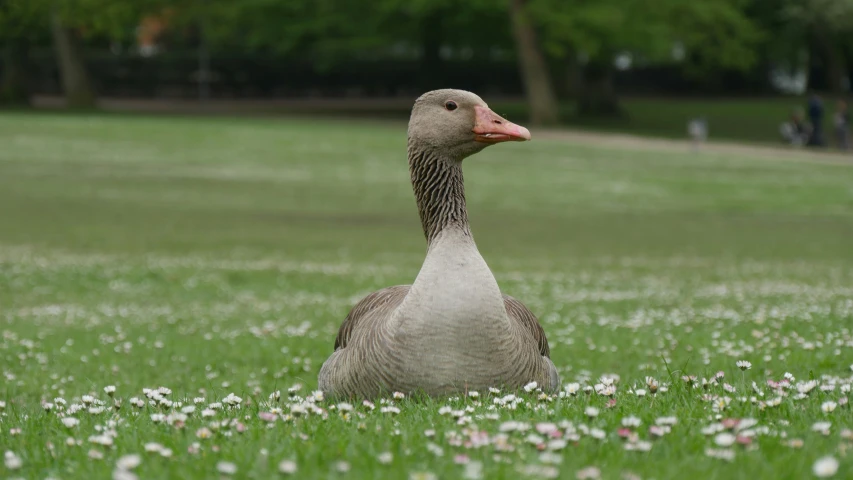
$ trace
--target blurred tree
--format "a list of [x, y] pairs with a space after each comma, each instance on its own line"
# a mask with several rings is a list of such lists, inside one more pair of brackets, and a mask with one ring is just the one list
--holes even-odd
[[53, 40], [59, 69], [67, 104], [71, 108], [82, 108], [94, 106], [96, 94], [86, 67], [81, 49], [81, 41], [86, 37], [101, 36], [113, 39], [129, 39], [134, 37], [136, 29], [145, 14], [153, 11], [157, 11], [171, 4], [171, 0], [22, 0], [33, 2], [41, 2], [44, 10], [50, 17]]
[[530, 113], [530, 121], [535, 124], [557, 123], [558, 119], [558, 105], [551, 78], [538, 38], [536, 28], [527, 10], [528, 0], [510, 0], [510, 13], [519, 64], [528, 102]]
[[69, 25], [68, 21], [58, 9], [54, 9], [50, 14], [50, 22], [56, 57], [63, 89], [66, 99], [66, 105], [70, 108], [83, 108], [95, 106], [95, 93], [90, 81], [88, 73], [80, 49], [78, 31]]
[[[345, 64], [370, 65], [419, 62], [416, 81], [409, 77], [391, 80], [377, 92], [384, 95], [399, 85], [417, 85], [420, 90], [460, 86], [466, 77], [454, 76], [452, 69], [459, 61], [485, 62], [509, 60], [515, 52], [533, 123], [555, 123], [558, 113], [554, 82], [565, 83], [565, 77], [575, 80], [579, 111], [591, 114], [618, 114], [620, 110], [615, 80], [618, 69], [677, 63], [689, 76], [702, 77], [714, 69], [744, 69], [755, 63], [761, 20], [790, 24], [779, 11], [783, 3], [792, 16], [795, 7], [817, 2], [839, 2], [849, 5], [853, 0], [655, 0], [507, 0], [497, 3], [492, 0], [127, 0], [0, 0], [0, 32], [6, 64], [25, 66], [3, 70], [2, 91], [19, 93], [25, 85], [27, 31], [52, 32], [62, 83], [70, 105], [91, 106], [95, 95], [80, 52], [80, 40], [132, 39], [148, 13], [160, 14], [169, 7], [168, 33], [174, 41], [208, 46], [217, 54], [227, 51], [260, 53], [271, 61], [303, 62], [318, 70], [332, 70]], [[368, 87], [379, 74], [352, 82]], [[568, 68], [569, 74], [552, 75], [548, 67]]]
[[355, 60], [370, 61], [381, 59], [414, 60], [420, 63], [417, 85], [423, 90], [445, 87], [441, 82], [446, 76], [443, 71], [449, 58], [468, 59], [479, 55], [487, 56], [493, 48], [513, 49], [505, 8], [486, 0], [461, 1], [457, 0], [272, 0], [208, 0], [203, 3], [194, 3], [195, 15], [207, 18], [207, 34], [214, 49], [226, 49], [240, 46], [253, 51], [269, 52], [274, 55], [308, 59], [319, 69], [329, 68], [339, 63]]
[[28, 93], [21, 89], [21, 82], [26, 76], [26, 51], [32, 36], [41, 29], [49, 30], [52, 37], [62, 84], [68, 107], [74, 108], [94, 106], [95, 94], [81, 51], [81, 41], [83, 37], [100, 35], [112, 38], [130, 38], [143, 12], [168, 4], [168, 0], [126, 0], [121, 2], [110, 0], [4, 0], [0, 6], [0, 24], [4, 46], [4, 64], [13, 66], [4, 70], [3, 90], [9, 96], [21, 99]]
[[583, 114], [600, 115], [617, 115], [621, 112], [614, 83], [615, 70], [641, 64], [685, 62], [692, 74], [699, 75], [711, 68], [748, 68], [755, 60], [754, 47], [760, 36], [758, 29], [743, 12], [748, 0], [721, 0], [705, 1], [659, 0], [652, 2], [641, 0], [530, 0], [530, 14], [540, 27], [547, 51], [570, 65], [577, 63], [579, 70], [578, 111]]
[[809, 51], [809, 62], [813, 68], [818, 63], [823, 67], [826, 79], [826, 86], [832, 93], [840, 93], [850, 85], [845, 85], [845, 80], [848, 80], [846, 60], [851, 54], [853, 43], [853, 0], [784, 0], [778, 13], [789, 28], [786, 32], [789, 38], [795, 39], [802, 46], [807, 46]]
[[38, 27], [47, 27], [37, 10], [32, 3], [6, 0], [0, 2], [0, 44], [2, 44], [2, 59], [3, 69], [0, 78], [0, 103], [23, 105], [28, 104], [30, 100], [30, 60], [29, 56], [31, 44], [43, 30]]

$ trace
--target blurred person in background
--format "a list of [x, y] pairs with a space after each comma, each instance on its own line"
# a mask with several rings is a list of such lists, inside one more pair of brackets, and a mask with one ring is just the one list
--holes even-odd
[[780, 128], [780, 131], [783, 137], [790, 145], [797, 146], [805, 145], [808, 141], [810, 136], [810, 129], [803, 119], [803, 114], [802, 110], [798, 108], [792, 112], [790, 120], [782, 124]]
[[824, 144], [822, 126], [824, 111], [823, 103], [819, 95], [812, 93], [809, 98], [808, 103], [808, 114], [811, 125], [811, 133], [807, 145], [812, 146], [823, 146]]
[[691, 139], [692, 148], [694, 151], [698, 151], [701, 145], [706, 141], [708, 134], [708, 127], [706, 119], [702, 117], [696, 118], [689, 121], [688, 126], [688, 134]]
[[836, 139], [838, 148], [842, 150], [849, 150], [849, 114], [847, 104], [844, 100], [840, 100], [837, 105], [837, 110], [834, 119]]

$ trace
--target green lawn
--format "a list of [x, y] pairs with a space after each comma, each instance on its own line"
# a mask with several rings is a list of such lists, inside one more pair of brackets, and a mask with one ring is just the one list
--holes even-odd
[[[782, 97], [763, 99], [705, 99], [629, 98], [624, 101], [625, 118], [618, 120], [606, 120], [586, 119], [568, 116], [567, 124], [585, 128], [620, 131], [642, 135], [687, 139], [687, 124], [689, 120], [700, 116], [707, 119], [709, 131], [709, 137], [714, 140], [741, 141], [784, 145], [779, 130], [781, 123], [787, 121], [796, 107], [805, 109], [805, 99], [796, 97]], [[827, 99], [825, 105], [826, 112], [825, 125], [830, 126], [835, 106], [831, 99]], [[830, 128], [825, 133], [828, 142], [835, 142]]]
[[[805, 99], [797, 97], [783, 97], [759, 99], [694, 99], [672, 98], [628, 98], [620, 100], [624, 115], [620, 118], [599, 118], [577, 116], [574, 103], [562, 103], [560, 110], [562, 123], [568, 127], [619, 132], [639, 135], [687, 139], [687, 121], [697, 117], [703, 117], [707, 120], [710, 140], [739, 141], [783, 145], [779, 130], [781, 123], [788, 120], [795, 108], [805, 108]], [[494, 107], [514, 118], [527, 119], [527, 107], [522, 103], [499, 104]], [[831, 116], [834, 112], [835, 104], [831, 99], [825, 99], [825, 125], [831, 125]], [[827, 141], [834, 142], [831, 130], [826, 130]]]
[[[576, 478], [585, 467], [598, 467], [603, 478], [808, 479], [818, 458], [832, 456], [840, 463], [836, 478], [853, 478], [853, 414], [847, 401], [853, 373], [853, 166], [787, 158], [779, 161], [711, 153], [636, 152], [549, 140], [496, 146], [466, 161], [469, 210], [478, 244], [504, 291], [524, 301], [541, 318], [565, 384], [595, 385], [602, 375], [619, 375], [613, 398], [595, 393], [540, 398], [536, 393], [517, 392], [520, 401], [481, 391], [478, 398], [385, 400], [373, 410], [356, 401], [352, 412], [329, 401], [309, 401], [321, 364], [330, 353], [337, 328], [353, 303], [373, 289], [413, 281], [426, 250], [407, 177], [405, 126], [333, 121], [0, 114], [0, 449], [0, 478], [131, 478], [116, 466], [137, 463], [120, 457], [139, 454], [142, 463], [133, 470], [140, 478], [217, 478], [235, 466], [234, 478], [276, 478], [282, 461], [294, 461], [296, 478]], [[172, 406], [133, 406], [132, 397], [147, 401], [142, 388], [169, 387]], [[795, 377], [789, 387], [768, 385], [788, 372]], [[725, 375], [716, 385], [701, 385], [719, 370]], [[119, 410], [103, 389], [115, 385]], [[751, 370], [739, 371], [737, 360], [751, 361]], [[660, 383], [653, 395], [645, 377]], [[279, 402], [267, 400], [274, 391], [282, 391]]]
[[[709, 137], [712, 141], [736, 141], [784, 146], [784, 142], [779, 132], [780, 125], [789, 119], [795, 108], [805, 110], [807, 99], [797, 96], [781, 96], [764, 98], [666, 98], [626, 97], [619, 99], [624, 114], [617, 118], [578, 116], [575, 102], [563, 101], [559, 107], [561, 126], [577, 129], [618, 132], [646, 136], [687, 139], [687, 122], [694, 118], [703, 117], [708, 121]], [[410, 105], [403, 101], [393, 107], [379, 101], [374, 107], [365, 99], [358, 108], [311, 107], [307, 106], [272, 109], [281, 113], [320, 113], [335, 115], [377, 116], [404, 120], [408, 118]], [[525, 123], [529, 118], [526, 102], [489, 99], [486, 95], [486, 100], [493, 109], [514, 121]], [[825, 115], [825, 137], [831, 148], [835, 148], [832, 118], [836, 109], [835, 99], [824, 97]]]

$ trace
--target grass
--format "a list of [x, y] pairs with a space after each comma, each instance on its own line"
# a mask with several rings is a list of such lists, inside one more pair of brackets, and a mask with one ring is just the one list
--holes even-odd
[[[612, 122], [591, 120], [587, 121], [575, 120], [576, 125], [588, 128], [605, 129], [630, 132], [641, 135], [687, 138], [687, 121], [702, 116], [708, 121], [710, 139], [774, 144], [783, 145], [779, 130], [780, 124], [789, 119], [793, 110], [798, 107], [805, 108], [805, 99], [783, 97], [763, 99], [697, 99], [693, 100], [677, 99], [628, 99], [625, 103], [626, 119]], [[826, 119], [830, 118], [834, 111], [834, 104], [827, 99], [826, 108]], [[826, 130], [827, 141], [835, 141], [831, 131]], [[826, 120], [826, 125], [832, 124]]]
[[[129, 478], [121, 457], [140, 454], [139, 478], [215, 478], [234, 464], [236, 478], [276, 478], [281, 460], [293, 460], [299, 478], [571, 478], [592, 465], [606, 478], [808, 478], [817, 459], [831, 455], [840, 462], [837, 478], [853, 476], [853, 414], [848, 403], [853, 357], [853, 167], [794, 158], [778, 160], [712, 153], [636, 152], [554, 141], [494, 146], [466, 162], [469, 210], [478, 244], [505, 291], [523, 300], [541, 318], [565, 384], [595, 385], [602, 375], [619, 375], [614, 396], [583, 393], [540, 399], [536, 393], [516, 392], [522, 401], [495, 405], [496, 395], [480, 391], [480, 398], [391, 400], [399, 415], [355, 403], [353, 412], [341, 411], [328, 401], [308, 402], [322, 361], [330, 354], [336, 329], [354, 302], [372, 290], [414, 279], [425, 250], [407, 177], [404, 126], [360, 122], [0, 114], [0, 362], [0, 450], [7, 452], [0, 474], [12, 478]], [[167, 398], [187, 406], [204, 397], [186, 419], [163, 407], [133, 407], [130, 400], [159, 385], [172, 389]], [[242, 402], [203, 418], [202, 411], [232, 393]], [[748, 445], [717, 446], [718, 429], [728, 429]], [[726, 375], [717, 385], [692, 387], [682, 376], [710, 379], [720, 370]], [[649, 429], [664, 416], [678, 422], [659, 439]], [[89, 394], [107, 408], [69, 412]], [[753, 418], [757, 425], [739, 430], [722, 420]], [[796, 377], [789, 388], [768, 386], [787, 372]], [[654, 377], [662, 388], [653, 396], [645, 377]], [[546, 444], [553, 428], [567, 443]], [[103, 389], [115, 385], [119, 410]], [[61, 416], [79, 418], [79, 426], [65, 427]], [[734, 363], [748, 359], [753, 368], [741, 372]], [[440, 415], [445, 404], [462, 412]], [[275, 390], [283, 393], [278, 403], [267, 399]], [[290, 399], [288, 388], [303, 385]]]
[[[743, 142], [784, 145], [778, 129], [781, 123], [788, 120], [796, 107], [805, 108], [806, 99], [797, 97], [745, 98], [723, 99], [702, 99], [626, 97], [620, 101], [624, 114], [621, 118], [601, 118], [577, 116], [574, 103], [565, 103], [561, 105], [560, 111], [563, 124], [569, 127], [617, 132], [646, 136], [687, 139], [687, 121], [701, 116], [707, 120], [710, 140], [739, 141]], [[514, 118], [527, 118], [526, 105], [519, 103], [509, 103], [496, 106]], [[832, 99], [825, 99], [825, 124], [831, 126], [830, 120], [835, 108]], [[831, 129], [826, 131], [827, 141], [834, 142]]]
[[[624, 114], [617, 118], [581, 116], [577, 114], [575, 103], [570, 101], [561, 102], [559, 110], [561, 126], [577, 129], [617, 132], [645, 136], [687, 139], [687, 123], [694, 118], [703, 117], [707, 120], [710, 141], [733, 141], [766, 144], [781, 146], [785, 144], [779, 132], [780, 125], [789, 119], [794, 110], [798, 108], [805, 112], [806, 97], [786, 96], [759, 98], [725, 98], [627, 97], [619, 99]], [[334, 106], [314, 107], [309, 104], [271, 110], [283, 113], [322, 113], [328, 115], [374, 116], [405, 120], [411, 112], [407, 101], [390, 104], [379, 101], [373, 106], [368, 99], [358, 103], [359, 107]], [[527, 105], [524, 101], [492, 100], [485, 98], [493, 109], [514, 121], [527, 122], [529, 118]], [[832, 150], [836, 146], [832, 119], [836, 108], [835, 99], [828, 97], [824, 99], [825, 113], [825, 137]]]
[[[624, 115], [615, 118], [582, 116], [578, 115], [575, 101], [562, 101], [558, 107], [561, 126], [581, 130], [605, 131], [674, 139], [687, 139], [687, 122], [701, 116], [708, 121], [710, 141], [732, 141], [784, 146], [779, 130], [781, 123], [788, 121], [795, 108], [805, 111], [806, 98], [799, 96], [786, 96], [747, 98], [712, 98], [638, 97], [625, 96], [619, 99]], [[215, 100], [203, 106], [188, 102], [175, 103], [164, 101], [147, 102], [141, 101], [105, 100], [107, 108], [129, 111], [135, 109], [149, 110], [206, 112], [205, 107], [220, 112], [265, 114], [270, 115], [314, 115], [339, 120], [348, 116], [353, 122], [368, 118], [380, 118], [405, 121], [409, 118], [411, 99], [401, 98], [348, 98], [316, 100], [305, 99], [294, 101], [283, 100], [271, 102]], [[492, 109], [514, 121], [524, 124], [529, 123], [528, 107], [523, 100], [497, 99], [484, 95]], [[825, 135], [831, 151], [837, 149], [832, 118], [835, 113], [837, 99], [827, 96], [824, 100], [825, 112]]]

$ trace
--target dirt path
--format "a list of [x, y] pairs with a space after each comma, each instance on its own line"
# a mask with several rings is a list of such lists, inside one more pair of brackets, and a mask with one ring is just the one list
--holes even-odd
[[[604, 133], [565, 129], [534, 130], [536, 138], [552, 140], [561, 140], [575, 143], [595, 145], [630, 150], [662, 151], [671, 152], [691, 152], [691, 143], [687, 140], [678, 140], [637, 136], [628, 134]], [[701, 146], [699, 151], [721, 154], [729, 154], [744, 155], [775, 160], [781, 159], [799, 161], [806, 161], [853, 166], [853, 152], [846, 153], [829, 151], [818, 151], [802, 148], [791, 148], [718, 141], [712, 141]]]

